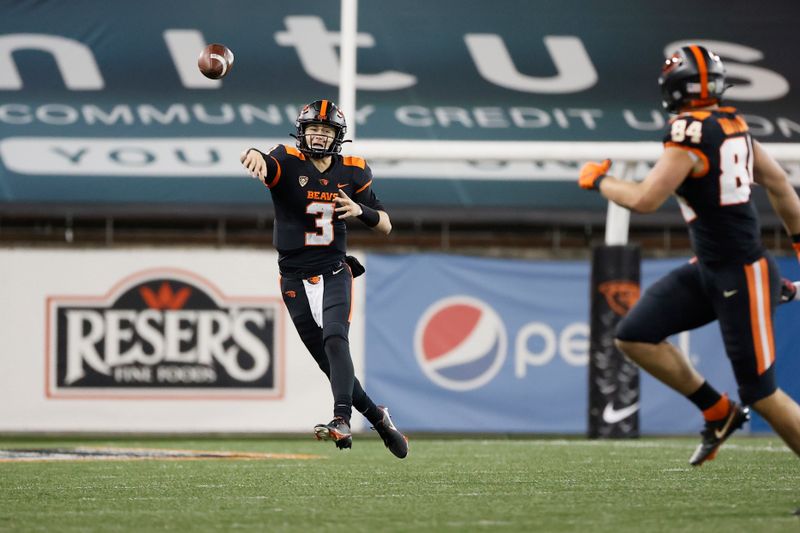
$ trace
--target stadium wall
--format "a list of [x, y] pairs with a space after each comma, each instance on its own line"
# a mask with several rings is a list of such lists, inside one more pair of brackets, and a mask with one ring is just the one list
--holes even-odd
[[[0, 375], [0, 431], [233, 432], [302, 431], [329, 417], [330, 392], [326, 380], [301, 343], [281, 302], [275, 252], [225, 249], [164, 249], [74, 250], [13, 248], [0, 250], [0, 279], [4, 280], [0, 310], [0, 355], [4, 370]], [[363, 313], [353, 315], [351, 348], [357, 373], [363, 370]], [[355, 306], [363, 310], [363, 284], [354, 285]]]
[[[302, 432], [329, 416], [330, 394], [327, 383], [299, 340], [281, 302], [275, 252], [206, 248], [54, 249], [0, 248], [0, 279], [5, 280], [0, 309], [0, 355], [4, 370], [0, 375], [0, 432]], [[390, 406], [398, 424], [411, 431], [586, 434], [587, 425], [589, 263], [582, 261], [541, 261], [473, 258], [438, 254], [389, 255], [359, 253], [368, 270], [354, 285], [355, 304], [350, 341], [357, 372], [376, 401]], [[699, 430], [700, 420], [689, 403], [643, 373], [640, 410], [642, 434], [689, 433]], [[736, 386], [715, 324], [673, 338], [716, 386], [736, 396]], [[781, 306], [775, 317], [778, 383], [791, 395], [800, 398], [800, 367], [795, 325], [800, 321], [800, 304]], [[684, 260], [644, 260], [642, 270], [643, 288]], [[794, 258], [781, 258], [782, 274], [798, 280], [800, 270]], [[753, 432], [769, 429], [758, 417], [750, 426]], [[356, 418], [355, 429], [364, 429], [364, 419]]]

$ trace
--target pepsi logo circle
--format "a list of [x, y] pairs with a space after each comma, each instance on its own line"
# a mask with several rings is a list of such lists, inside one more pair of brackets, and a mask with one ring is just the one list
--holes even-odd
[[440, 386], [448, 389], [462, 391], [476, 389], [491, 381], [501, 368], [507, 353], [507, 337], [504, 325], [498, 314], [487, 304], [476, 298], [460, 295], [441, 299], [427, 308], [417, 323], [414, 342], [417, 361], [427, 377]]

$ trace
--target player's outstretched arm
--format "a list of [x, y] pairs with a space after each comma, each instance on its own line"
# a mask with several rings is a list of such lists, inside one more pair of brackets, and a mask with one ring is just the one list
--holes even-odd
[[753, 144], [754, 154], [754, 177], [755, 181], [765, 187], [768, 197], [773, 208], [782, 221], [787, 232], [792, 238], [795, 250], [800, 261], [800, 199], [789, 181], [785, 172], [775, 160], [770, 156], [759, 142], [754, 140]]
[[599, 163], [590, 162], [585, 164], [580, 173], [579, 184], [582, 188], [599, 190], [604, 197], [620, 205], [636, 212], [647, 213], [657, 210], [678, 187], [690, 172], [695, 163], [684, 149], [668, 147], [642, 182], [633, 182], [620, 180], [606, 174], [611, 164], [609, 160]]
[[240, 156], [240, 160], [242, 164], [248, 171], [252, 177], [260, 179], [266, 186], [267, 165], [263, 155], [260, 151], [251, 148], [242, 152]]
[[377, 210], [363, 204], [354, 201], [343, 191], [339, 189], [339, 196], [333, 199], [338, 205], [335, 209], [339, 219], [355, 217], [374, 230], [387, 235], [390, 233], [392, 228], [390, 219], [387, 213], [381, 210]]

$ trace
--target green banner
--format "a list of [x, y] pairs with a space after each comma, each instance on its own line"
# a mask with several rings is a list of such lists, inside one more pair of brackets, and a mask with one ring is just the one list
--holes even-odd
[[[328, 0], [293, 3], [255, 1], [123, 2], [53, 1], [5, 3], [0, 29], [0, 202], [7, 204], [52, 202], [256, 204], [265, 201], [238, 165], [238, 152], [251, 144], [291, 143], [298, 106], [319, 98], [338, 99], [340, 3]], [[359, 4], [357, 112], [347, 120], [357, 123], [358, 138], [545, 141], [657, 141], [665, 124], [657, 82], [662, 57], [687, 39], [705, 44], [724, 58], [732, 84], [727, 103], [742, 108], [756, 138], [766, 142], [799, 142], [800, 106], [790, 91], [800, 80], [792, 53], [799, 43], [794, 24], [800, 14], [800, 3], [774, 2], [767, 8], [740, 3], [674, 1], [661, 3], [502, 0], [495, 2], [472, 0], [406, 1], [362, 0]], [[565, 170], [550, 175], [533, 163], [512, 176], [488, 165], [442, 173], [437, 167], [371, 162], [386, 205], [422, 204], [602, 208], [603, 204], [579, 195], [563, 179]], [[198, 51], [208, 42], [226, 43], [236, 55], [232, 72], [222, 80], [207, 80], [196, 70]]]

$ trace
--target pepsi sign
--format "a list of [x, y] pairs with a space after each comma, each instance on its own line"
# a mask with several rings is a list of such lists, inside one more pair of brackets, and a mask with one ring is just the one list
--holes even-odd
[[479, 299], [463, 295], [444, 298], [435, 302], [424, 312], [418, 321], [414, 338], [415, 353], [421, 369], [431, 381], [447, 389], [461, 391], [474, 389], [484, 385], [495, 377], [505, 361], [507, 350], [507, 335], [503, 322], [495, 310]]
[[[587, 433], [589, 336], [589, 263], [581, 261], [533, 261], [475, 258], [436, 254], [391, 255], [369, 254], [366, 298], [365, 387], [373, 398], [391, 407], [395, 422], [409, 431]], [[646, 433], [691, 433], [702, 429], [702, 418], [691, 404], [644, 372], [641, 384], [641, 432]], [[669, 340], [686, 352], [708, 381], [735, 395], [736, 387], [716, 323]], [[643, 261], [641, 282], [644, 288], [685, 260]], [[617, 420], [633, 413], [624, 403], [613, 403], [602, 408], [607, 420]], [[781, 333], [792, 329], [776, 327], [776, 349], [781, 341]], [[792, 304], [778, 309], [776, 325], [784, 311], [789, 312]], [[630, 299], [614, 297], [614, 301], [624, 303]]]

